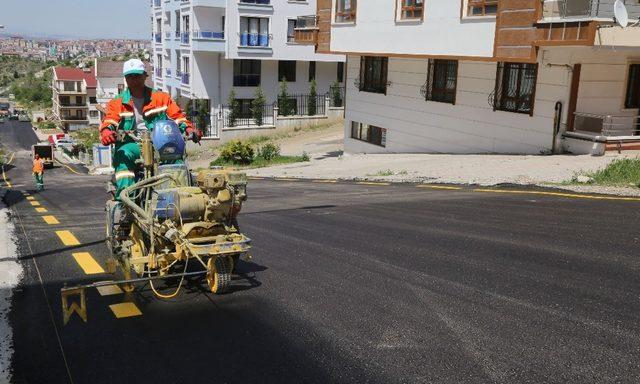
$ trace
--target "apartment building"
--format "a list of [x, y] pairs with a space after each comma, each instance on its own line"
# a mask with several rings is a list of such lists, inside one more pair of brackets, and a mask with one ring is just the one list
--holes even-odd
[[[93, 68], [96, 81], [96, 89], [97, 103], [101, 104], [105, 104], [122, 92], [125, 88], [125, 80], [122, 74], [124, 62], [122, 61], [114, 61], [107, 59], [95, 59]], [[154, 72], [149, 62], [145, 62], [145, 66], [147, 69], [147, 73], [151, 75]], [[151, 76], [147, 79], [147, 86], [153, 87], [153, 81]]]
[[96, 79], [91, 69], [72, 68], [64, 67], [54, 67], [52, 79], [52, 91], [53, 113], [56, 118], [66, 130], [75, 130], [84, 128], [90, 125], [98, 125], [100, 122], [100, 117], [97, 108]]
[[[269, 104], [277, 100], [280, 79], [286, 78], [289, 94], [305, 94], [309, 92], [311, 80], [316, 79], [318, 93], [327, 93], [335, 80], [343, 84], [345, 55], [317, 54], [312, 46], [295, 43], [294, 30], [300, 16], [315, 12], [317, 0], [152, 0], [151, 5], [151, 18], [153, 34], [153, 79], [156, 87], [170, 93], [174, 97], [181, 97], [193, 100], [203, 100], [207, 102], [212, 115], [218, 114], [226, 102], [232, 89], [243, 106], [248, 106], [254, 97], [257, 87], [261, 87]], [[221, 133], [214, 130], [208, 136], [219, 137]]]
[[614, 0], [346, 0], [319, 0], [315, 14], [301, 20], [313, 19], [314, 23], [295, 30], [296, 42], [315, 46], [318, 53], [347, 54], [345, 129], [345, 151], [350, 152], [514, 153], [534, 154], [567, 151], [575, 153], [601, 153], [606, 150], [640, 147], [638, 132], [638, 109], [640, 105], [640, 29], [637, 25], [640, 8], [637, 1], [628, 0], [617, 6], [625, 8], [632, 22], [623, 28], [614, 18]]

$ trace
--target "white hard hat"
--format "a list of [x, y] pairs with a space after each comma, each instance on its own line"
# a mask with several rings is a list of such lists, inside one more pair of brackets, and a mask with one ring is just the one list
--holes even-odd
[[135, 74], [141, 75], [146, 73], [145, 65], [144, 64], [141, 60], [137, 59], [131, 59], [127, 61], [126, 61], [123, 66], [123, 76], [125, 76]]

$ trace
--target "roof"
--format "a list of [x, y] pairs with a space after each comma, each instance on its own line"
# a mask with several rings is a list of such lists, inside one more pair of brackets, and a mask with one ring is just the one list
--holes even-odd
[[70, 80], [74, 81], [85, 80], [88, 88], [97, 88], [97, 81], [92, 71], [85, 71], [81, 68], [61, 67], [55, 67], [54, 69], [56, 76], [57, 80]]

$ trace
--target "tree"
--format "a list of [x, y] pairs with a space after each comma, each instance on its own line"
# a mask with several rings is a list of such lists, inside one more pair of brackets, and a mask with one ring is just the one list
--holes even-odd
[[264, 122], [264, 108], [266, 101], [262, 88], [258, 87], [255, 93], [254, 98], [251, 103], [251, 113], [256, 125], [262, 126]]
[[314, 78], [311, 83], [310, 90], [310, 92], [308, 96], [308, 115], [311, 116], [315, 116], [317, 113], [317, 86], [316, 81]]
[[287, 85], [286, 79], [283, 77], [280, 83], [280, 93], [278, 97], [278, 102], [279, 112], [278, 114], [282, 116], [288, 116], [293, 114], [293, 106], [291, 101], [296, 102], [290, 98], [288, 94]]
[[229, 109], [228, 122], [228, 127], [236, 127], [237, 120], [240, 116], [241, 112], [241, 108], [239, 100], [236, 97], [235, 91], [232, 89], [228, 97], [227, 101]]
[[209, 121], [208, 117], [209, 117], [208, 103], [204, 100], [197, 100], [197, 108], [196, 125], [201, 131], [205, 132], [208, 125], [209, 125]]
[[19, 74], [17, 70], [14, 70], [13, 74], [13, 78], [16, 79], [20, 78], [19, 77]]

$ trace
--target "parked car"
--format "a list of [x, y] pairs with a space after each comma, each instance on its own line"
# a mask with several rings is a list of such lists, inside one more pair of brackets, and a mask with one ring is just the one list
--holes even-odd
[[28, 114], [24, 113], [22, 113], [18, 115], [18, 121], [23, 122], [30, 122], [31, 120]]
[[70, 152], [74, 150], [73, 149], [77, 144], [74, 140], [67, 138], [61, 138], [56, 140], [55, 139], [54, 145], [58, 148], [63, 148]]

